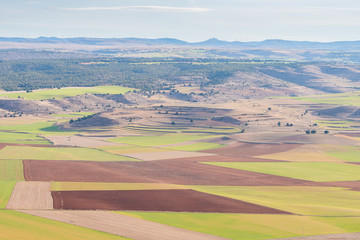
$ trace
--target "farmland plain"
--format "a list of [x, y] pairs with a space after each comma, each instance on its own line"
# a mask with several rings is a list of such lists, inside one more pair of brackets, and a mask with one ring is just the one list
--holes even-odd
[[262, 162], [247, 163], [241, 162], [242, 163], [230, 162], [227, 163], [223, 162], [215, 163], [217, 162], [208, 162], [207, 164], [218, 166], [251, 171], [268, 174], [281, 176], [312, 181], [322, 182], [331, 181], [351, 181], [360, 180], [360, 166], [354, 166], [349, 164], [341, 163], [319, 162], [278, 162], [274, 163]]
[[112, 154], [95, 149], [85, 148], [76, 148], [46, 147], [48, 148], [40, 147], [28, 147], [10, 146], [6, 146], [4, 149], [0, 150], [0, 159], [23, 159], [46, 160], [66, 160], [99, 161], [134, 161], [135, 159], [123, 156]]

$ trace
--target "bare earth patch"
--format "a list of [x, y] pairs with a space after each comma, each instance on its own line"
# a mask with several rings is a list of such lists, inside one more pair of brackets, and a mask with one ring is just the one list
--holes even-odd
[[17, 182], [6, 207], [6, 209], [52, 209], [53, 209], [53, 201], [50, 190], [50, 182]]
[[138, 240], [170, 240], [168, 239], [177, 240], [191, 239], [202, 240], [225, 240], [225, 238], [215, 236], [174, 227], [161, 224], [140, 219], [115, 213], [102, 211], [55, 211], [57, 210], [47, 211], [25, 210], [21, 212], [58, 221], [67, 223], [104, 232]]
[[110, 146], [117, 145], [122, 145], [113, 142], [109, 142], [105, 140], [109, 138], [94, 137], [90, 137], [72, 136], [47, 136], [46, 138], [51, 141], [54, 145], [69, 146], [90, 147]]

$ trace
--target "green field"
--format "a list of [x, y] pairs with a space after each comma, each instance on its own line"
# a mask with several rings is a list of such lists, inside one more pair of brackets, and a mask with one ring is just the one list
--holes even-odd
[[195, 231], [214, 235], [232, 239], [254, 240], [280, 238], [312, 235], [329, 234], [352, 232], [356, 232], [360, 231], [360, 217], [336, 217], [332, 218], [320, 217], [285, 215], [244, 214], [228, 214], [206, 213], [182, 213], [160, 212], [119, 212], [119, 214], [134, 216], [147, 220]]
[[240, 186], [193, 186], [192, 189], [212, 194], [223, 196], [253, 203], [297, 214], [317, 216], [360, 216], [360, 207], [359, 203], [360, 195], [360, 191], [352, 191], [340, 188], [330, 187], [284, 186]]
[[23, 165], [21, 160], [0, 160], [0, 181], [24, 181], [23, 170]]
[[39, 122], [30, 124], [16, 125], [4, 125], [0, 126], [0, 130], [29, 133], [38, 134], [48, 134], [59, 133], [59, 127], [55, 125], [56, 121], [53, 121], [49, 122]]
[[27, 144], [35, 144], [50, 145], [50, 142], [47, 140], [34, 134], [21, 133], [7, 132], [0, 132], [0, 143], [8, 143]]
[[165, 134], [167, 135], [155, 136], [137, 136], [125, 137], [121, 137], [110, 139], [110, 141], [140, 146], [158, 146], [171, 144], [175, 144], [189, 141], [208, 138], [212, 138], [216, 136], [212, 135], [206, 134]]
[[51, 89], [47, 89], [37, 90], [33, 92], [26, 93], [26, 92], [15, 93], [11, 92], [1, 93], [0, 97], [13, 98], [24, 98], [28, 100], [34, 100], [57, 99], [62, 99], [66, 97], [70, 97], [79, 95], [90, 94], [123, 94], [134, 89], [118, 86], [99, 86], [97, 87], [83, 87], [73, 88]]
[[128, 157], [122, 156], [117, 155], [105, 152], [100, 150], [87, 148], [67, 148], [59, 147], [55, 148], [51, 147], [34, 147], [12, 146], [6, 146], [4, 149], [0, 150], [0, 159], [21, 159], [34, 160], [72, 160], [95, 161], [135, 161], [137, 160]]
[[350, 131], [358, 130], [360, 126], [360, 123], [357, 121], [346, 121], [328, 120], [317, 120], [316, 123], [319, 127], [324, 128], [331, 130], [335, 130]]
[[195, 143], [186, 145], [182, 145], [170, 147], [164, 147], [167, 149], [185, 151], [199, 151], [213, 149], [225, 146], [223, 145], [218, 144], [214, 143], [200, 142], [199, 143]]
[[353, 181], [360, 180], [360, 166], [342, 163], [314, 162], [254, 162], [250, 163], [242, 162], [207, 162], [206, 164], [250, 171], [280, 176], [300, 179], [319, 182], [334, 181]]
[[55, 221], [9, 210], [2, 210], [0, 213], [0, 239], [9, 240], [18, 240], [22, 239], [31, 240], [86, 240], [112, 240], [127, 239], [122, 237], [110, 234], [73, 225]]
[[312, 102], [315, 103], [331, 104], [338, 105], [349, 105], [360, 106], [360, 92], [356, 90], [356, 92], [343, 93], [335, 94], [328, 94], [312, 96], [302, 97], [298, 97], [294, 98], [294, 99]]
[[344, 161], [349, 162], [360, 162], [360, 147], [348, 146], [344, 146], [346, 147], [342, 147], [342, 149], [335, 149], [326, 151], [327, 154], [333, 157], [335, 157]]
[[118, 183], [98, 182], [51, 182], [51, 191], [76, 191], [99, 190], [143, 190], [166, 189], [190, 189], [186, 186], [177, 185], [173, 184], [153, 183]]
[[[0, 181], [0, 209], [6, 207], [8, 200], [9, 200], [14, 187], [15, 187], [16, 182], [14, 181]], [[1, 222], [1, 217], [0, 220]], [[1, 230], [0, 233], [1, 235]]]

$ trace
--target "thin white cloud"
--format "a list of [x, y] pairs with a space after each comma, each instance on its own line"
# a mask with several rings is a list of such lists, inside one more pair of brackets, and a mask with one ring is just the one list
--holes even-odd
[[31, 2], [27, 2], [27, 4], [34, 5], [42, 4], [40, 3], [42, 2], [34, 1], [29, 1]]
[[114, 6], [112, 7], [92, 7], [72, 8], [60, 8], [64, 10], [77, 11], [91, 11], [112, 10], [131, 10], [150, 11], [160, 11], [181, 12], [207, 12], [212, 10], [208, 8], [204, 8], [184, 7], [179, 7], [159, 6]]

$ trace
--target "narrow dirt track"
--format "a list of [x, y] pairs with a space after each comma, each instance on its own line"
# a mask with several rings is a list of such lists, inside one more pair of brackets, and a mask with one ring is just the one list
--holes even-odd
[[75, 182], [108, 182], [131, 183], [167, 183], [185, 185], [214, 185], [237, 186], [290, 186], [308, 184], [311, 182], [302, 180], [266, 174], [228, 168], [193, 162], [177, 160], [148, 161], [146, 162], [102, 162], [68, 161], [48, 161], [24, 160], [24, 176], [27, 181], [52, 181]]
[[343, 234], [338, 234], [320, 235], [312, 236], [298, 237], [290, 238], [272, 239], [268, 239], [271, 240], [359, 240], [360, 238], [360, 233], [347, 233]]
[[58, 211], [54, 210], [50, 211], [38, 210], [24, 210], [20, 212], [50, 219], [75, 225], [100, 231], [138, 240], [214, 240], [225, 240], [225, 238], [215, 236], [196, 232], [169, 226], [119, 214], [110, 212], [100, 211]]
[[50, 182], [18, 182], [16, 184], [9, 201], [5, 209], [53, 209], [53, 201], [50, 190]]

